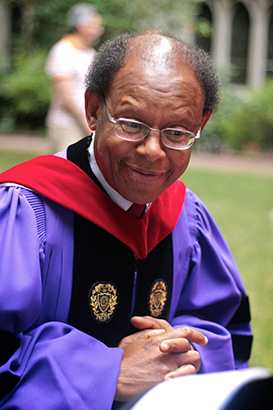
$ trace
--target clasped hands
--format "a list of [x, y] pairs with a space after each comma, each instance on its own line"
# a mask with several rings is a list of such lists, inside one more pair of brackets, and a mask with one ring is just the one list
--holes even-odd
[[168, 379], [191, 374], [195, 374], [200, 369], [201, 363], [200, 354], [193, 347], [190, 343], [195, 343], [201, 345], [207, 345], [208, 339], [201, 332], [189, 327], [183, 327], [175, 329], [166, 321], [161, 319], [157, 319], [149, 316], [143, 317], [132, 317], [131, 322], [139, 331], [122, 339], [118, 346], [124, 350], [116, 392], [115, 400], [120, 401], [127, 401], [138, 393], [148, 390], [157, 384]]

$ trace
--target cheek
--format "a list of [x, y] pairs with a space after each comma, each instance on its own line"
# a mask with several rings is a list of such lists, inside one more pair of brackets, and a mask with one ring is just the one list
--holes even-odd
[[115, 137], [111, 138], [109, 138], [104, 141], [102, 141], [102, 144], [99, 144], [98, 147], [102, 154], [113, 161], [117, 161], [127, 156], [128, 150], [125, 142], [121, 140], [120, 140]]
[[188, 166], [190, 158], [191, 153], [191, 149], [186, 151], [180, 151], [176, 152], [174, 151], [169, 157], [169, 159], [173, 172], [174, 179], [177, 179], [184, 173]]
[[114, 173], [118, 170], [120, 162], [123, 158], [127, 157], [129, 148], [125, 142], [121, 140], [114, 136], [106, 137], [105, 136], [96, 134], [96, 140], [95, 149], [96, 157], [99, 167], [103, 170], [107, 170]]

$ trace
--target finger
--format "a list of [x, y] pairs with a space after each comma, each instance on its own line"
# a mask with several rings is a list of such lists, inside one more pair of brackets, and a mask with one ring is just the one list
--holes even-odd
[[201, 364], [201, 360], [200, 353], [193, 349], [192, 351], [187, 345], [187, 350], [183, 352], [178, 350], [178, 351], [173, 352], [169, 351], [163, 353], [168, 353], [168, 354], [164, 356], [167, 356], [168, 363], [172, 363], [173, 367], [168, 370], [171, 370], [176, 369], [184, 366], [189, 364], [194, 366], [197, 372], [198, 371], [199, 371]]
[[152, 329], [154, 330], [150, 330], [147, 334], [148, 339], [149, 338], [154, 337], [165, 333], [167, 332], [163, 329]]
[[187, 364], [180, 367], [174, 371], [168, 373], [164, 376], [163, 381], [167, 381], [166, 380], [178, 377], [183, 376], [195, 374], [197, 373], [197, 371], [194, 365], [190, 364]]
[[191, 365], [195, 367], [197, 373], [200, 369], [201, 365], [201, 358], [199, 352], [198, 352], [194, 350], [192, 351], [190, 351], [187, 353], [179, 356], [180, 362], [177, 362], [180, 364], [176, 367], [178, 368], [182, 367], [186, 365]]
[[193, 349], [191, 345], [187, 339], [183, 338], [177, 338], [175, 339], [171, 339], [165, 340], [161, 342], [159, 347], [161, 352], [164, 353], [183, 353], [188, 352], [188, 351]]
[[[187, 327], [180, 327], [182, 328], [174, 329], [166, 333], [164, 337], [162, 334], [161, 346], [162, 344], [162, 351], [167, 352], [168, 350], [173, 348], [173, 352], [174, 351], [180, 352], [180, 348], [182, 344], [182, 352], [193, 349], [191, 343], [195, 343], [201, 345], [207, 345], [208, 341], [207, 337], [200, 332], [194, 329]], [[185, 349], [183, 347], [184, 345]]]
[[177, 333], [176, 331], [177, 336], [175, 337], [179, 337], [186, 338], [189, 342], [198, 344], [199, 345], [206, 345], [208, 342], [208, 338], [203, 334], [195, 329], [186, 326], [184, 327], [183, 327], [176, 329]]
[[135, 327], [140, 330], [147, 329], [163, 329], [167, 331], [173, 330], [172, 326], [166, 321], [162, 319], [157, 319], [149, 316], [145, 316], [141, 317], [139, 316], [135, 316], [131, 318], [131, 324]]
[[[151, 338], [162, 334], [165, 333], [165, 329], [151, 329], [153, 330], [148, 329], [138, 330], [137, 332], [124, 337], [120, 342], [119, 341], [118, 347], [124, 348], [127, 345], [133, 344], [141, 342], [141, 341], [146, 342], [148, 338]], [[161, 339], [160, 340], [158, 343], [160, 343]]]

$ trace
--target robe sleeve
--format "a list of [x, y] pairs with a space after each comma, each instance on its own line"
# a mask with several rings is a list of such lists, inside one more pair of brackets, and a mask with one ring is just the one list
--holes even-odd
[[[193, 345], [200, 352], [202, 365], [200, 372], [203, 373], [228, 370], [247, 367], [252, 341], [250, 322], [250, 314], [247, 294], [235, 261], [227, 244], [214, 220], [202, 201], [192, 192], [188, 190], [186, 200], [183, 210], [183, 214], [174, 233], [174, 245], [176, 254], [180, 252], [186, 254], [187, 263], [181, 266], [177, 275], [184, 277], [174, 315], [171, 323], [174, 327], [189, 326], [196, 328], [208, 337], [209, 343], [205, 346]], [[182, 229], [184, 237], [182, 241], [181, 235]], [[185, 239], [185, 231], [189, 233]], [[184, 249], [178, 249], [182, 245]]]
[[[43, 271], [46, 258], [44, 254], [46, 239], [37, 222], [37, 216], [33, 209], [36, 205], [30, 202], [21, 187], [0, 187], [0, 364], [0, 407], [4, 409], [16, 408], [32, 410], [39, 408], [44, 410], [59, 409], [89, 409], [94, 408], [111, 409], [119, 373], [123, 349], [109, 348], [99, 341], [61, 321], [53, 320], [35, 325], [41, 313], [43, 297]], [[39, 201], [39, 197], [33, 194], [33, 201]]]

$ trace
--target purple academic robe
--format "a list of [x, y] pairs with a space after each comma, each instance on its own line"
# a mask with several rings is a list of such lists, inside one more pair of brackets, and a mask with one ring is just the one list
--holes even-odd
[[[0, 380], [17, 381], [14, 388], [0, 400], [0, 407], [4, 409], [50, 410], [73, 409], [81, 410], [90, 409], [110, 410], [114, 398], [123, 351], [119, 348], [110, 348], [94, 338], [68, 325], [68, 319], [72, 287], [73, 263], [73, 212], [24, 188], [12, 185], [1, 185], [0, 194], [0, 330], [15, 334], [18, 344], [10, 357], [0, 357]], [[247, 360], [244, 355], [235, 362], [232, 345], [232, 336], [248, 340], [251, 336], [249, 321], [242, 319], [233, 324], [232, 319], [246, 296], [245, 289], [233, 258], [227, 245], [209, 212], [193, 192], [188, 190], [184, 206], [177, 224], [173, 232], [173, 289], [169, 321], [174, 328], [186, 325], [199, 329], [209, 338], [207, 346], [194, 346], [201, 354], [202, 366], [200, 372], [214, 372], [247, 367]]]

